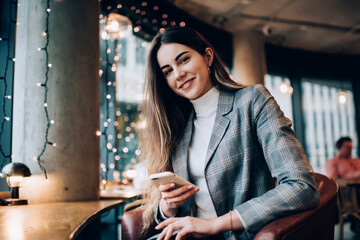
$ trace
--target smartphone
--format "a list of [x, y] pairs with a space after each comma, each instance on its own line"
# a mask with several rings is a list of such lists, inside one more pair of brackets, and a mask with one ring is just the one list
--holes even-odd
[[188, 181], [182, 178], [174, 173], [169, 171], [164, 171], [166, 172], [162, 172], [150, 175], [150, 179], [158, 183], [158, 184], [175, 183], [176, 186], [179, 187], [186, 185], [191, 185], [195, 186], [195, 185]]

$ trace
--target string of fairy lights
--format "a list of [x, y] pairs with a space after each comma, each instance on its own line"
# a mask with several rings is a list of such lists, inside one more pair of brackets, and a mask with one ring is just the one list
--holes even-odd
[[[110, 59], [109, 54], [111, 53], [111, 49], [109, 47], [109, 41], [110, 41], [107, 37], [105, 40], [104, 38], [106, 54], [105, 55], [105, 63], [104, 61], [105, 68], [103, 72], [103, 79], [105, 87], [105, 101], [106, 99], [105, 106], [106, 112], [105, 121], [103, 124], [103, 130], [100, 135], [104, 137], [106, 149], [105, 152], [105, 164], [101, 164], [102, 174], [101, 172], [102, 183], [104, 184], [106, 183], [108, 179], [109, 167], [109, 152], [110, 154], [112, 148], [112, 144], [109, 141], [109, 137], [108, 130], [109, 132], [109, 127], [112, 121], [110, 117], [110, 106], [111, 100], [110, 87], [112, 86], [112, 82], [111, 79], [109, 79], [108, 75], [113, 63], [110, 62]], [[106, 21], [107, 23], [107, 18]]]
[[56, 143], [52, 142], [49, 141], [49, 133], [50, 127], [54, 124], [54, 120], [51, 120], [49, 115], [47, 98], [48, 100], [48, 93], [49, 89], [48, 86], [49, 76], [49, 72], [52, 66], [52, 65], [49, 60], [49, 53], [48, 49], [50, 36], [49, 31], [49, 21], [51, 9], [50, 8], [50, 0], [47, 0], [46, 15], [45, 25], [45, 29], [42, 33], [42, 35], [46, 40], [44, 47], [36, 49], [39, 51], [43, 51], [45, 54], [45, 65], [46, 69], [45, 74], [45, 79], [43, 83], [37, 83], [37, 86], [43, 88], [44, 90], [44, 104], [43, 104], [47, 122], [44, 143], [42, 149], [40, 153], [36, 158], [38, 164], [40, 168], [43, 172], [46, 179], [48, 179], [47, 175], [47, 171], [43, 164], [42, 163], [42, 159], [41, 159], [46, 150], [48, 145], [50, 145], [54, 147], [56, 147]]
[[[11, 35], [12, 25], [17, 24], [16, 20], [12, 18], [13, 11], [16, 13], [18, 2], [16, 1], [11, 1], [9, 4], [9, 16], [7, 36], [3, 38], [0, 36], [0, 41], [5, 41], [7, 48], [7, 53], [4, 61], [5, 63], [5, 68], [3, 73], [0, 77], [0, 82], [4, 84], [3, 91], [3, 96], [2, 113], [4, 117], [1, 119], [0, 136], [0, 140], [2, 140], [5, 130], [5, 124], [11, 124], [10, 119], [11, 121], [10, 114], [6, 114], [6, 106], [12, 103], [12, 93], [9, 93], [10, 89], [7, 82], [9, 74], [9, 64], [11, 61], [15, 62], [15, 57], [10, 57], [10, 41], [12, 40]], [[1, 166], [1, 169], [7, 161], [11, 159], [11, 153], [6, 154], [2, 145], [0, 143], [0, 153], [3, 159]]]
[[[124, 3], [114, 6], [106, 6], [107, 16], [100, 15], [100, 20], [105, 25], [104, 29], [101, 33], [101, 37], [104, 41], [103, 53], [104, 59], [100, 59], [101, 65], [103, 69], [100, 70], [99, 74], [103, 82], [104, 90], [103, 96], [104, 96], [103, 112], [100, 116], [101, 128], [96, 134], [102, 137], [101, 150], [103, 154], [100, 166], [101, 172], [101, 181], [104, 187], [109, 179], [110, 170], [115, 168], [115, 161], [119, 161], [122, 155], [127, 159], [131, 159], [131, 155], [127, 156], [130, 152], [130, 147], [124, 146], [120, 150], [110, 142], [113, 138], [112, 133], [109, 127], [119, 125], [117, 119], [112, 120], [111, 114], [115, 113], [115, 117], [120, 117], [121, 113], [119, 109], [109, 109], [116, 102], [112, 95], [112, 91], [115, 86], [116, 81], [109, 75], [117, 70], [117, 62], [120, 57], [127, 57], [118, 52], [122, 45], [112, 48], [112, 44], [116, 45], [116, 39], [123, 38], [124, 30], [119, 30], [122, 26], [113, 25], [115, 21], [111, 21], [110, 12], [119, 10], [130, 3], [118, 1]], [[150, 34], [144, 33], [142, 37], [148, 41], [159, 31], [164, 31], [164, 27], [177, 25], [182, 26], [186, 25], [185, 21], [178, 21], [170, 20], [170, 16], [165, 12], [160, 15], [159, 20], [151, 19], [141, 21], [139, 20], [132, 21], [134, 25], [132, 29], [134, 33], [140, 33], [143, 29], [140, 23], [149, 23], [152, 25]], [[151, 6], [146, 1], [142, 1], [139, 8], [129, 5], [125, 7], [134, 16], [143, 16], [147, 14], [145, 10], [139, 11], [140, 8], [146, 8], [157, 14], [165, 10], [159, 11], [162, 8], [157, 5]], [[130, 133], [132, 128], [135, 128], [136, 122], [129, 122], [129, 117], [125, 113], [122, 124], [131, 124], [127, 127], [123, 126], [126, 135], [122, 135], [115, 127], [115, 138], [120, 139], [124, 138], [124, 141], [128, 143], [134, 138], [135, 133]], [[133, 149], [136, 156], [140, 155], [140, 149]], [[115, 39], [109, 36], [113, 34], [119, 34]], [[135, 164], [137, 160], [132, 158], [130, 164]], [[113, 31], [112, 27], [118, 28], [119, 32]], [[129, 105], [126, 105], [125, 109], [133, 108]], [[130, 177], [130, 172], [127, 169], [126, 174], [129, 172], [129, 176], [123, 176]], [[119, 144], [117, 139], [114, 144]], [[144, 121], [140, 124], [144, 126]], [[114, 171], [114, 181], [116, 172]], [[105, 4], [106, 0], [101, 3]], [[130, 15], [124, 14], [128, 17]]]
[[[105, 152], [105, 163], [100, 163], [101, 175], [101, 179], [104, 187], [107, 181], [108, 181], [108, 177], [110, 168], [114, 168], [114, 163], [109, 164], [110, 162], [110, 157], [109, 157], [112, 152], [116, 154], [118, 149], [114, 147], [111, 141], [113, 137], [110, 133], [110, 126], [114, 126], [114, 124], [111, 115], [111, 109], [114, 105], [114, 98], [111, 93], [114, 91], [115, 83], [109, 76], [109, 71], [116, 72], [116, 64], [110, 61], [110, 55], [112, 51], [110, 47], [110, 39], [108, 35], [102, 37], [105, 44], [105, 51], [104, 55], [105, 57], [104, 61], [100, 58], [101, 65], [105, 68], [99, 70], [99, 76], [103, 82], [102, 86], [106, 87], [104, 88], [105, 104], [105, 114], [101, 113], [100, 120], [105, 119], [105, 121], [101, 123], [102, 125], [102, 131], [97, 131], [97, 136], [103, 136], [104, 138], [105, 147], [101, 149]], [[108, 18], [100, 15], [100, 19], [105, 20], [104, 25], [106, 26], [108, 22]], [[115, 51], [113, 54], [115, 55]]]

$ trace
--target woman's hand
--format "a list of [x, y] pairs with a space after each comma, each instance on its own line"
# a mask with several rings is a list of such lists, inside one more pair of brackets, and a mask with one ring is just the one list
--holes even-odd
[[161, 209], [165, 215], [165, 216], [170, 217], [175, 216], [178, 208], [187, 200], [197, 192], [199, 191], [199, 188], [193, 185], [188, 185], [176, 188], [174, 183], [169, 183], [165, 184], [161, 184], [159, 187], [159, 191], [161, 192], [162, 198], [160, 202], [160, 205]]
[[217, 218], [210, 219], [206, 219], [190, 217], [186, 217], [182, 218], [172, 218], [168, 219], [156, 226], [156, 229], [159, 230], [163, 228], [163, 230], [157, 240], [169, 240], [175, 230], [181, 230], [177, 234], [175, 240], [185, 239], [189, 237], [202, 238], [212, 235], [214, 235], [220, 232], [218, 228], [219, 226]]

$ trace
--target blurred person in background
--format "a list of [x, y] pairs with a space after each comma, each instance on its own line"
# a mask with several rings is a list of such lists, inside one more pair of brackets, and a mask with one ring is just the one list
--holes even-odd
[[341, 137], [336, 143], [337, 153], [335, 157], [327, 161], [325, 166], [326, 174], [330, 177], [335, 178], [356, 178], [360, 177], [360, 158], [353, 158], [352, 155], [353, 143], [351, 137]]

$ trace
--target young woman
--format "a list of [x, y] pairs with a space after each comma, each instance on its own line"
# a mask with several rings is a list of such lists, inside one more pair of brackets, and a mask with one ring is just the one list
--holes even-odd
[[143, 157], [149, 174], [165, 171], [172, 171], [195, 184], [198, 187], [188, 186], [177, 188], [171, 183], [155, 186], [153, 183], [145, 197], [145, 211], [143, 217], [146, 229], [154, 219], [158, 224], [156, 229], [163, 229], [158, 239], [169, 239], [174, 231], [178, 231], [176, 240], [192, 237], [214, 239], [252, 239], [259, 229], [273, 220], [295, 212], [314, 207], [318, 204], [319, 196], [308, 160], [295, 134], [291, 128], [291, 121], [286, 118], [269, 92], [261, 85], [245, 87], [233, 81], [221, 62], [213, 47], [198, 33], [189, 28], [174, 27], [166, 30], [156, 36], [152, 43], [148, 57], [146, 97], [143, 108], [147, 123], [147, 129], [140, 133]]

